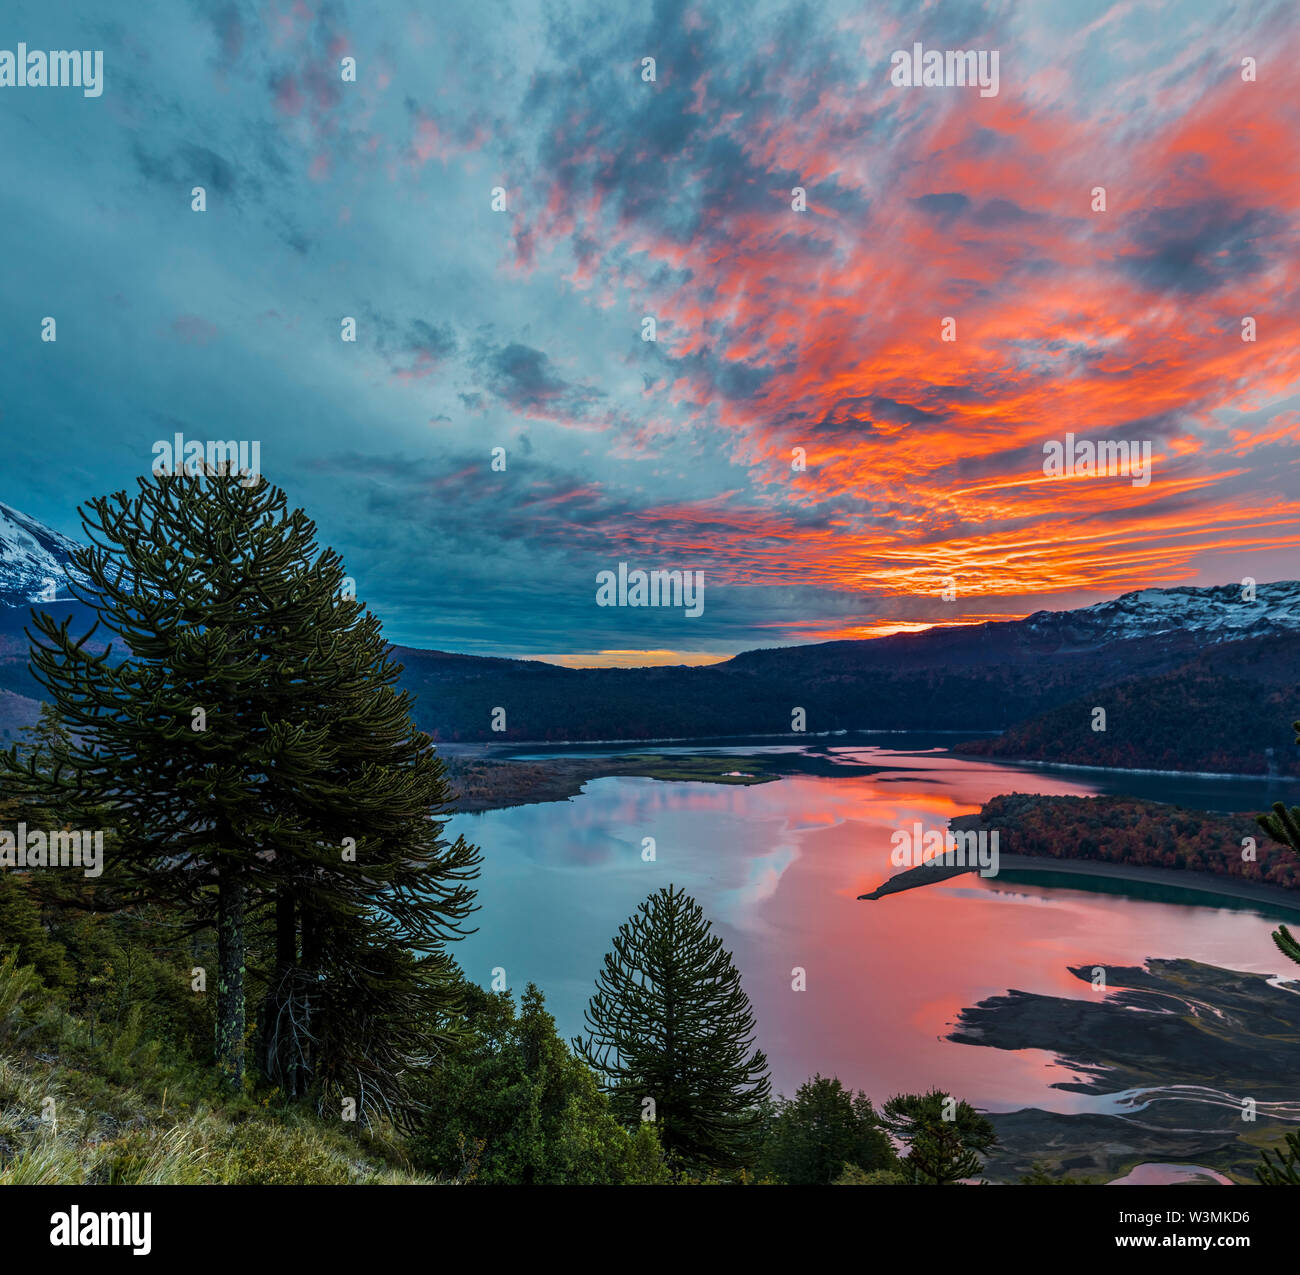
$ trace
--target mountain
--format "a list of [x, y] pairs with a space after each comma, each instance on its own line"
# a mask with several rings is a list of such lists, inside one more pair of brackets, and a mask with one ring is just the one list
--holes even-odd
[[72, 598], [68, 586], [69, 576], [85, 585], [87, 579], [73, 566], [70, 555], [78, 543], [25, 514], [0, 502], [0, 742], [11, 739], [21, 727], [34, 723], [38, 715], [40, 690], [27, 670], [28, 642], [24, 629], [30, 624], [30, 608], [36, 606], [61, 618], [70, 615], [79, 631], [85, 631], [94, 620], [89, 610]]
[[0, 607], [28, 607], [35, 604], [45, 604], [69, 599], [68, 576], [84, 584], [86, 578], [71, 564], [70, 553], [78, 547], [76, 542], [0, 502]]
[[[748, 651], [716, 665], [697, 668], [575, 669], [549, 667], [534, 661], [486, 660], [396, 647], [420, 725], [443, 740], [623, 740], [789, 734], [794, 709], [803, 708], [808, 733], [865, 729], [1004, 733], [963, 747], [986, 755], [1152, 769], [1297, 773], [1300, 762], [1289, 723], [1300, 714], [1300, 582], [1258, 585], [1256, 601], [1243, 602], [1239, 587], [1139, 591], [1075, 612], [1039, 612], [1023, 620], [930, 630], [884, 638]], [[1092, 709], [1101, 705], [1112, 714], [1107, 733], [1092, 731]], [[488, 725], [495, 708], [506, 709], [506, 731], [493, 734]]]
[[[1300, 712], [1300, 581], [1258, 584], [1255, 601], [1242, 601], [1240, 586], [1140, 590], [1078, 611], [1038, 612], [1022, 620], [943, 628], [883, 638], [750, 650], [714, 666], [572, 669], [533, 660], [503, 659], [394, 647], [418, 724], [442, 742], [595, 741], [789, 734], [798, 709], [810, 734], [861, 729], [1005, 733], [969, 747], [986, 755], [1162, 769], [1230, 769], [1243, 773], [1300, 772], [1289, 724]], [[41, 524], [0, 504], [0, 544], [0, 731], [35, 711], [38, 692], [26, 668], [27, 607], [36, 597], [65, 595], [53, 581], [73, 545]], [[1106, 734], [1091, 730], [1092, 709], [1101, 705], [1112, 714]], [[75, 604], [55, 601], [41, 609], [72, 615]], [[491, 727], [504, 709], [506, 730]]]
[[1282, 581], [1257, 585], [1254, 601], [1243, 601], [1243, 588], [1237, 584], [1200, 589], [1185, 587], [1167, 589], [1147, 588], [1076, 611], [1039, 611], [1020, 622], [1028, 632], [1051, 637], [1082, 648], [1155, 635], [1191, 631], [1204, 641], [1219, 642], [1300, 629], [1300, 581]]

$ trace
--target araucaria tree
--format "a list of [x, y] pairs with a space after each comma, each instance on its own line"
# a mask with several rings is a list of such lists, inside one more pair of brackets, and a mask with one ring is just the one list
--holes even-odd
[[99, 653], [46, 615], [37, 615], [31, 666], [72, 735], [40, 775], [11, 752], [2, 761], [13, 783], [53, 800], [93, 803], [111, 811], [122, 878], [141, 896], [171, 904], [190, 930], [216, 929], [216, 1059], [235, 1084], [242, 1079], [247, 1035], [245, 969], [252, 936], [270, 935], [257, 1047], [262, 1069], [292, 1094], [316, 1084], [356, 1099], [360, 1119], [382, 1108], [401, 1119], [410, 1098], [409, 1078], [445, 1037], [459, 1002], [459, 979], [446, 950], [472, 910], [478, 852], [462, 840], [445, 842], [439, 817], [450, 795], [430, 738], [415, 728], [377, 619], [353, 596], [337, 553], [317, 546], [314, 524], [275, 487], [227, 473], [141, 479], [138, 494], [95, 499], [81, 512], [89, 544], [74, 557], [89, 583], [77, 592], [117, 645]]
[[908, 1149], [902, 1163], [904, 1172], [915, 1185], [949, 1185], [980, 1173], [983, 1158], [999, 1143], [993, 1125], [970, 1105], [938, 1090], [931, 1090], [921, 1095], [898, 1095], [888, 1099], [881, 1110], [880, 1123]]
[[754, 1048], [755, 1021], [732, 959], [694, 899], [671, 885], [650, 896], [615, 936], [586, 1013], [587, 1037], [573, 1040], [575, 1051], [598, 1073], [616, 1116], [629, 1127], [650, 1116], [655, 1120], [662, 1146], [675, 1171], [702, 1169], [732, 1170], [751, 1161], [770, 1086], [765, 1055]]
[[[1300, 1164], [1300, 1140], [1295, 1133], [1287, 1135], [1284, 1146], [1271, 1152], [1276, 1161], [1270, 1160], [1270, 1151], [1265, 1149], [1256, 1175], [1264, 1185], [1300, 1185], [1300, 1175], [1296, 1172]], [[1282, 801], [1273, 804], [1272, 814], [1257, 815], [1257, 822], [1270, 837], [1300, 855], [1300, 807], [1287, 807]], [[1271, 935], [1279, 951], [1293, 962], [1300, 964], [1300, 942], [1284, 924]], [[1300, 720], [1291, 724], [1297, 733], [1296, 743], [1300, 745]]]

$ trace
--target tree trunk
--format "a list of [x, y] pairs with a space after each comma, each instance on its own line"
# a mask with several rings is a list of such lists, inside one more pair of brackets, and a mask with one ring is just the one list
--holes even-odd
[[244, 1072], [245, 1002], [245, 902], [244, 883], [237, 867], [226, 864], [218, 868], [218, 975], [216, 1029], [216, 1058], [218, 1066], [232, 1087], [241, 1088]]
[[275, 968], [268, 994], [268, 1011], [272, 1066], [267, 1069], [268, 1078], [278, 1084], [286, 1095], [292, 1098], [300, 1096], [302, 1089], [301, 1067], [298, 1053], [300, 1046], [295, 1033], [297, 1008], [294, 1004], [298, 982], [296, 966], [298, 961], [295, 906], [294, 899], [287, 889], [281, 888], [277, 893], [275, 909]]
[[316, 1026], [316, 1010], [319, 993], [319, 977], [321, 958], [318, 919], [309, 908], [303, 907], [301, 919], [302, 947], [302, 963], [305, 974], [305, 1022], [307, 1027], [306, 1056], [306, 1075], [304, 1079], [304, 1088], [316, 1074], [319, 1062], [316, 1044], [311, 1035]]

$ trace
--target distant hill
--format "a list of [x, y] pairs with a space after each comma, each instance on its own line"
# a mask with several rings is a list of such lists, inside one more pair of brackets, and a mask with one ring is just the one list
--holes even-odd
[[[1092, 687], [1084, 694], [1020, 722], [997, 737], [958, 744], [957, 751], [973, 755], [1080, 765], [1229, 774], [1300, 774], [1300, 754], [1291, 724], [1300, 714], [1300, 640], [1290, 633], [1218, 644], [1174, 670]], [[1105, 731], [1093, 729], [1094, 709], [1105, 709]]]
[[77, 543], [7, 505], [0, 503], [0, 744], [15, 737], [20, 728], [37, 720], [41, 692], [27, 671], [28, 641], [23, 629], [30, 623], [30, 608], [35, 606], [53, 613], [61, 619], [69, 615], [78, 631], [84, 632], [95, 619], [92, 613], [72, 599], [68, 589], [69, 577], [82, 579], [69, 558]]
[[[1120, 796], [1084, 797], [1013, 793], [993, 797], [977, 814], [953, 819], [954, 828], [999, 830], [1001, 854], [1163, 868], [1225, 877], [1300, 891], [1300, 863], [1294, 853], [1265, 836], [1251, 813], [1219, 814], [1174, 807], [1158, 802]], [[1241, 850], [1247, 837], [1255, 842], [1255, 859], [1243, 860]]]
[[[1300, 714], [1300, 631], [1268, 624], [1235, 641], [1182, 629], [1083, 645], [1023, 621], [749, 653], [703, 668], [572, 670], [523, 661], [480, 661], [402, 648], [394, 653], [406, 665], [403, 683], [417, 693], [416, 716], [424, 728], [445, 740], [606, 740], [779, 734], [791, 731], [791, 709], [804, 708], [808, 732], [862, 729], [1005, 731], [999, 738], [960, 745], [971, 753], [1106, 766], [1261, 773], [1296, 773], [1300, 759], [1289, 723]], [[1107, 708], [1107, 732], [1091, 731], [1094, 706]], [[506, 709], [506, 732], [489, 731], [493, 708]]]

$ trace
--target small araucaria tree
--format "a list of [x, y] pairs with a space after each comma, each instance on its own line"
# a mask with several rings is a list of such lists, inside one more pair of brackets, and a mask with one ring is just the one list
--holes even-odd
[[[1287, 1135], [1283, 1147], [1262, 1153], [1261, 1165], [1257, 1170], [1257, 1176], [1264, 1185], [1300, 1185], [1300, 1136], [1293, 1133]], [[1300, 807], [1287, 807], [1282, 801], [1273, 804], [1272, 814], [1257, 815], [1257, 822], [1270, 837], [1300, 856]], [[1300, 964], [1300, 941], [1283, 925], [1271, 935], [1277, 947], [1290, 961]], [[1296, 743], [1300, 744], [1300, 720], [1292, 723], [1297, 735]]]
[[735, 965], [695, 899], [671, 885], [650, 896], [615, 936], [585, 1016], [589, 1034], [573, 1041], [575, 1051], [599, 1074], [616, 1116], [629, 1127], [648, 1117], [655, 1119], [662, 1147], [675, 1171], [702, 1169], [734, 1170], [752, 1161], [770, 1085], [765, 1055], [754, 1048], [755, 1022]]
[[274, 933], [274, 968], [267, 972], [261, 1056], [273, 1078], [295, 1091], [321, 1075], [337, 1081], [364, 1112], [402, 1102], [403, 1074], [423, 1060], [436, 1019], [456, 1009], [459, 981], [445, 948], [472, 909], [478, 852], [462, 840], [446, 844], [438, 816], [450, 795], [431, 741], [413, 725], [377, 620], [351, 595], [338, 554], [317, 547], [314, 524], [278, 489], [252, 476], [208, 472], [140, 480], [138, 494], [95, 499], [81, 512], [89, 544], [73, 556], [88, 584], [72, 587], [117, 645], [99, 653], [45, 614], [35, 618], [31, 668], [71, 733], [40, 772], [11, 750], [0, 763], [19, 790], [109, 808], [122, 880], [142, 896], [171, 905], [191, 931], [215, 927], [217, 943], [216, 1058], [234, 1084], [243, 1079], [246, 1026], [245, 964], [251, 934], [260, 926]]
[[923, 1094], [898, 1095], [889, 1099], [883, 1106], [880, 1117], [881, 1124], [908, 1149], [902, 1163], [904, 1173], [910, 1182], [921, 1185], [948, 1185], [973, 1177], [981, 1171], [982, 1158], [999, 1143], [993, 1125], [967, 1102], [958, 1100], [939, 1090], [931, 1090]]

